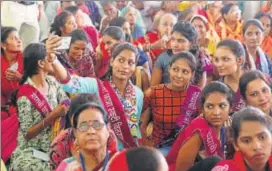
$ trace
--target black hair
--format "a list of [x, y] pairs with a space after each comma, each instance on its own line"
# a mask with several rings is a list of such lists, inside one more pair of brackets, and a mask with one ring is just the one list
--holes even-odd
[[114, 26], [110, 26], [108, 27], [107, 27], [103, 33], [103, 37], [105, 35], [107, 35], [111, 37], [116, 40], [120, 41], [121, 40], [125, 40], [125, 35], [123, 31], [120, 27]]
[[197, 62], [194, 56], [189, 52], [180, 52], [180, 53], [173, 55], [169, 63], [170, 68], [173, 64], [174, 63], [178, 60], [183, 59], [187, 60], [191, 70], [193, 71], [191, 72], [195, 72], [197, 68]]
[[270, 80], [266, 78], [264, 74], [261, 71], [257, 70], [252, 70], [254, 71], [249, 71], [242, 75], [239, 81], [239, 87], [241, 96], [246, 100], [246, 92], [248, 84], [252, 81], [259, 79], [263, 80], [270, 88], [270, 90], [272, 85]]
[[225, 39], [223, 40], [218, 43], [216, 48], [225, 47], [226, 47], [232, 52], [234, 56], [238, 58], [241, 57], [244, 59], [245, 59], [245, 57], [246, 53], [244, 48], [242, 44], [238, 41], [230, 39]]
[[270, 28], [272, 25], [272, 18], [269, 14], [261, 12], [260, 12], [255, 15], [255, 19], [256, 19], [260, 20], [262, 17], [266, 17], [269, 18], [270, 22]]
[[65, 24], [68, 17], [72, 15], [73, 15], [73, 14], [67, 11], [64, 11], [62, 12], [56, 16], [52, 24], [51, 25], [50, 33], [56, 32], [55, 33], [56, 35], [61, 36], [61, 32], [60, 28], [63, 27], [64, 27]]
[[66, 126], [64, 127], [68, 128], [72, 127], [72, 125], [71, 120], [74, 114], [78, 107], [84, 104], [89, 103], [95, 103], [100, 104], [100, 102], [97, 96], [94, 94], [83, 93], [78, 95], [73, 98], [72, 98], [70, 107], [68, 113], [67, 111], [66, 120]]
[[264, 32], [264, 28], [263, 25], [259, 20], [255, 19], [250, 19], [252, 20], [248, 20], [243, 26], [243, 36], [247, 30], [249, 26], [253, 25], [258, 27], [262, 32]]
[[[1, 27], [1, 43], [6, 43], [6, 41], [11, 32], [16, 31], [17, 33], [17, 29], [14, 27]], [[4, 50], [1, 46], [1, 54], [4, 54]]]
[[201, 53], [199, 46], [197, 43], [197, 37], [198, 35], [196, 29], [192, 23], [185, 21], [180, 21], [176, 23], [173, 28], [172, 33], [175, 32], [179, 33], [184, 36], [187, 40], [189, 40], [192, 45], [192, 46], [189, 51], [190, 52], [193, 54], [197, 62], [197, 66], [194, 79], [193, 84], [198, 84], [202, 77], [204, 71], [203, 70], [202, 62], [201, 60], [201, 56], [205, 54]]
[[76, 14], [79, 10], [80, 8], [77, 6], [69, 6], [65, 8], [65, 11], [67, 11], [73, 14], [73, 15], [77, 15]]
[[[116, 18], [115, 18], [110, 22], [109, 26], [116, 26], [122, 28], [122, 26], [123, 26], [125, 22], [127, 22], [126, 18], [121, 16]], [[131, 42], [132, 40], [132, 36], [127, 34], [125, 34], [125, 39], [127, 42]]]
[[[231, 139], [232, 139], [234, 143], [237, 143], [237, 139], [238, 139], [242, 123], [245, 121], [252, 121], [259, 122], [263, 125], [272, 133], [271, 118], [267, 116], [259, 109], [254, 107], [249, 106], [239, 111], [234, 113], [232, 117], [232, 124], [230, 129], [229, 130], [229, 135]], [[233, 158], [233, 156], [235, 152], [235, 150], [232, 144], [229, 144], [229, 145], [226, 158], [229, 159]]]
[[224, 18], [225, 20], [224, 15], [228, 14], [231, 9], [233, 6], [238, 6], [236, 4], [230, 3], [225, 5], [221, 8], [221, 14], [223, 18], [223, 20]]
[[[160, 165], [160, 163], [158, 155], [159, 152], [154, 149], [149, 148], [145, 147], [137, 147], [139, 148], [134, 148], [128, 149], [126, 153], [126, 157], [128, 164], [128, 170], [131, 171], [156, 171], [159, 169]], [[140, 157], [143, 160], [139, 160]]]
[[207, 98], [211, 93], [218, 92], [223, 94], [226, 95], [226, 98], [230, 105], [231, 107], [232, 105], [232, 94], [230, 89], [225, 84], [218, 81], [215, 81], [205, 86], [201, 93], [201, 107], [203, 108], [204, 105]]
[[76, 41], [80, 40], [88, 43], [89, 42], [86, 34], [83, 30], [79, 29], [77, 29], [73, 31], [69, 34], [71, 36], [71, 40], [70, 45]]
[[237, 142], [237, 139], [239, 136], [240, 131], [242, 123], [245, 121], [255, 121], [259, 122], [263, 125], [271, 132], [272, 132], [271, 122], [271, 118], [270, 120], [268, 116], [259, 109], [254, 107], [246, 107], [246, 108], [234, 113], [232, 120], [232, 127], [231, 125], [232, 131], [232, 137], [235, 142]]
[[20, 81], [20, 85], [24, 84], [28, 77], [38, 74], [38, 61], [41, 60], [45, 60], [46, 54], [47, 56], [45, 44], [37, 43], [31, 43], [24, 49], [23, 56], [23, 64], [24, 68], [23, 69], [23, 75]]
[[86, 103], [84, 104], [79, 106], [76, 110], [73, 117], [73, 128], [77, 128], [78, 124], [78, 120], [81, 113], [85, 110], [89, 108], [94, 108], [98, 109], [101, 113], [101, 114], [103, 117], [104, 123], [107, 124], [108, 124], [108, 119], [107, 114], [102, 106], [102, 105], [95, 103]]
[[172, 33], [175, 32], [180, 33], [182, 35], [192, 43], [196, 43], [197, 37], [197, 32], [194, 26], [189, 22], [184, 21], [180, 21], [176, 23], [173, 28]]
[[[136, 65], [139, 58], [139, 54], [138, 50], [133, 44], [126, 42], [122, 43], [120, 43], [116, 45], [113, 49], [113, 50], [111, 54], [111, 58], [114, 60], [122, 51], [127, 50], [131, 51], [135, 53], [135, 63]], [[112, 75], [112, 68], [110, 65], [109, 68], [105, 75], [104, 75], [100, 78], [104, 80], [109, 80]]]

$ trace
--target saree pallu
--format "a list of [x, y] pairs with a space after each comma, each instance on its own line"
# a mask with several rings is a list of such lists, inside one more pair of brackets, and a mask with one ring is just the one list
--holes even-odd
[[175, 169], [176, 162], [178, 155], [179, 151], [186, 142], [197, 132], [199, 133], [204, 145], [206, 157], [213, 156], [217, 156], [224, 157], [221, 148], [222, 150], [221, 145], [219, 140], [218, 139], [214, 130], [203, 117], [198, 117], [189, 124], [179, 135], [173, 145], [166, 159], [169, 165], [169, 169], [170, 171], [174, 171]]

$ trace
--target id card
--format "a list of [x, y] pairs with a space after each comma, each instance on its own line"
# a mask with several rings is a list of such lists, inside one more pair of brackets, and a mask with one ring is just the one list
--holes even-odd
[[58, 50], [64, 50], [69, 49], [71, 40], [71, 37], [62, 37], [61, 41], [61, 45], [56, 49]]
[[44, 161], [49, 161], [49, 155], [48, 154], [41, 151], [40, 151], [33, 149], [33, 156]]

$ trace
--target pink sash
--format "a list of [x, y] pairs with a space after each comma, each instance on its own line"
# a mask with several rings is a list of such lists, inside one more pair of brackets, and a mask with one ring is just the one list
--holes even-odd
[[23, 96], [25, 96], [29, 99], [32, 104], [40, 113], [43, 118], [45, 118], [47, 114], [51, 112], [52, 111], [47, 101], [44, 97], [37, 89], [32, 86], [28, 84], [25, 84], [21, 86], [17, 95], [17, 99]]
[[198, 102], [201, 91], [201, 89], [196, 86], [192, 85], [189, 85], [187, 92], [186, 99], [185, 99], [183, 107], [181, 109], [181, 113], [177, 120], [176, 121], [176, 126], [177, 128], [172, 131], [166, 139], [162, 141], [158, 146], [157, 144], [157, 148], [160, 148], [166, 146], [170, 146], [176, 139], [176, 138], [181, 131], [190, 123], [193, 117], [192, 115], [194, 115], [197, 111], [197, 102]]
[[204, 118], [200, 117], [199, 117], [195, 119], [180, 133], [172, 147], [172, 148], [168, 154], [167, 158], [166, 158], [169, 165], [171, 169], [175, 167], [176, 161], [180, 148], [185, 144], [188, 139], [190, 139], [195, 132], [199, 132], [203, 142], [205, 149], [206, 157], [213, 156], [217, 156], [224, 157], [222, 152], [221, 151], [221, 146], [216, 134], [213, 129]]
[[238, 90], [233, 98], [233, 101], [232, 112], [236, 112], [239, 111], [245, 107], [246, 105], [242, 97], [241, 98], [240, 89], [238, 89]]
[[114, 132], [118, 139], [123, 143], [125, 148], [136, 147], [137, 145], [134, 140], [130, 132], [127, 119], [122, 105], [118, 97], [108, 81], [102, 81], [98, 79], [97, 80], [99, 92], [100, 97], [103, 103], [104, 107], [108, 114], [109, 121]]
[[[246, 165], [242, 154], [241, 152], [236, 152], [233, 159], [231, 160], [223, 160], [217, 163], [215, 167], [211, 170], [214, 171], [247, 171]], [[268, 161], [268, 163], [271, 170], [272, 162], [272, 157], [271, 155]]]

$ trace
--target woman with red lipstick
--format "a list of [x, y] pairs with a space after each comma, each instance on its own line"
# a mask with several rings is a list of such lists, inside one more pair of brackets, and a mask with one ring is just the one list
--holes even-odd
[[237, 41], [230, 39], [226, 39], [218, 43], [213, 62], [214, 66], [218, 73], [220, 78], [219, 81], [223, 82], [224, 83], [230, 88], [233, 95], [233, 100], [232, 111], [230, 112], [235, 112], [240, 110], [241, 109], [245, 106], [245, 103], [243, 99], [240, 94], [239, 84], [239, 80], [240, 78], [244, 73], [245, 52], [243, 47], [242, 44]]
[[256, 70], [245, 73], [240, 79], [239, 85], [240, 91], [242, 96], [246, 102], [246, 104], [260, 109], [261, 110], [266, 114], [269, 116], [272, 116], [272, 110], [271, 112], [272, 104], [271, 83], [269, 79], [260, 71]]
[[224, 158], [224, 146], [226, 145], [227, 139], [224, 123], [228, 120], [228, 116], [231, 108], [232, 100], [232, 96], [229, 88], [225, 84], [218, 82], [212, 82], [203, 89], [201, 97], [201, 106], [203, 110], [203, 115], [195, 119], [180, 133], [172, 147], [167, 157], [167, 161], [169, 165], [171, 171], [180, 171], [187, 170], [192, 167], [194, 163], [200, 161], [206, 157], [215, 156], [219, 156]]
[[264, 28], [262, 24], [259, 20], [253, 19], [251, 20], [249, 20], [244, 24], [243, 29], [244, 43], [246, 47], [246, 52], [247, 50], [249, 57], [247, 58], [251, 58], [255, 63], [256, 69], [257, 69], [267, 74], [271, 77], [272, 77], [272, 64], [270, 59], [267, 55], [261, 48], [262, 43], [264, 38]]
[[233, 142], [232, 143], [235, 150], [234, 157], [230, 160], [224, 160], [219, 162], [212, 170], [213, 171], [267, 171], [271, 171], [272, 167], [272, 158], [271, 154], [272, 146], [272, 139], [271, 130], [272, 132], [271, 123], [271, 118], [267, 117], [262, 111], [256, 108], [252, 107], [247, 107], [247, 108], [234, 114], [232, 122], [232, 134], [231, 134]]
[[198, 101], [201, 90], [196, 86], [192, 85], [191, 82], [197, 66], [197, 62], [192, 54], [188, 52], [182, 52], [174, 55], [169, 63], [169, 67], [168, 72], [169, 72], [170, 82], [168, 83], [157, 85], [152, 87], [146, 91], [145, 98], [146, 110], [142, 114], [141, 119], [142, 123], [141, 128], [143, 137], [148, 139], [146, 129], [149, 123], [153, 120], [153, 130], [151, 139], [153, 143], [153, 146], [157, 147], [162, 153], [166, 156], [172, 145], [176, 137], [175, 133], [187, 126], [194, 117], [196, 117], [198, 110], [196, 106]]

